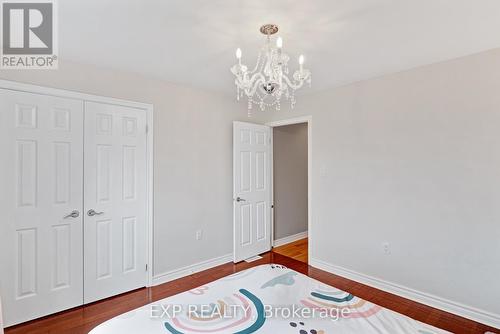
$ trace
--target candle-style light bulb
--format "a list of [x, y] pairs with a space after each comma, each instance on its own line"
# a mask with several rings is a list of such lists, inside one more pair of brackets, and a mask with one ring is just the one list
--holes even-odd
[[238, 59], [238, 63], [241, 69], [241, 62], [242, 52], [240, 48], [237, 48], [236, 53], [236, 58]]
[[281, 49], [283, 45], [283, 41], [281, 37], [278, 37], [276, 41], [276, 45], [278, 49]]
[[303, 70], [304, 57], [305, 56], [301, 55], [299, 57], [299, 69], [302, 74]]

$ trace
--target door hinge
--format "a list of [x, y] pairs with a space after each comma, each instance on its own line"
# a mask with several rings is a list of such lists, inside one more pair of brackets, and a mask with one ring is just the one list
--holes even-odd
[[146, 264], [145, 267], [145, 271], [148, 271], [148, 264]]
[[149, 131], [149, 127], [146, 123], [145, 132], [147, 135]]

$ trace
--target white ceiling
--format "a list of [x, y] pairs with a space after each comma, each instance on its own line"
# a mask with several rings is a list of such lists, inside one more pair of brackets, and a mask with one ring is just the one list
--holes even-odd
[[61, 59], [134, 72], [168, 81], [207, 89], [233, 93], [236, 87], [228, 68], [235, 62], [234, 49], [242, 47], [244, 62], [253, 67], [256, 54], [264, 39], [257, 29], [264, 23], [277, 23], [284, 41], [284, 48], [295, 61], [301, 52], [306, 55], [306, 66], [313, 72], [313, 87], [303, 91], [313, 91], [475, 53], [500, 46], [500, 0], [328, 0], [322, 1], [304, 0], [300, 1], [280, 0], [265, 1], [221, 0], [59, 0], [59, 47]]

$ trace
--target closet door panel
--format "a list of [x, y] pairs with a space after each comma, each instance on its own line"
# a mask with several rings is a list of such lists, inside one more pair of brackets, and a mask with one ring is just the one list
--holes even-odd
[[85, 259], [84, 299], [86, 303], [145, 286], [147, 277], [146, 267], [147, 259], [147, 205], [146, 114], [144, 110], [102, 103], [86, 102], [85, 107], [85, 243], [84, 251]]
[[0, 89], [0, 152], [3, 160], [0, 166], [0, 208], [2, 215], [0, 222], [0, 293], [2, 297], [5, 325], [12, 325], [79, 305], [83, 303], [83, 228], [82, 224], [83, 180], [83, 102], [78, 100]]

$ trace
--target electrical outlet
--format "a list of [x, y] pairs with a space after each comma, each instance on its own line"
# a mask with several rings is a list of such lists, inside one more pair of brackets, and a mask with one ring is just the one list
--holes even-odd
[[388, 242], [386, 242], [382, 243], [382, 245], [383, 251], [385, 255], [389, 255], [391, 254], [391, 250], [390, 245]]
[[196, 233], [195, 238], [196, 236], [196, 240], [201, 240], [203, 236], [203, 230], [199, 229], [201, 230], [197, 230]]
[[326, 178], [327, 176], [327, 167], [324, 163], [322, 166], [321, 164], [320, 171], [320, 177], [322, 178]]

